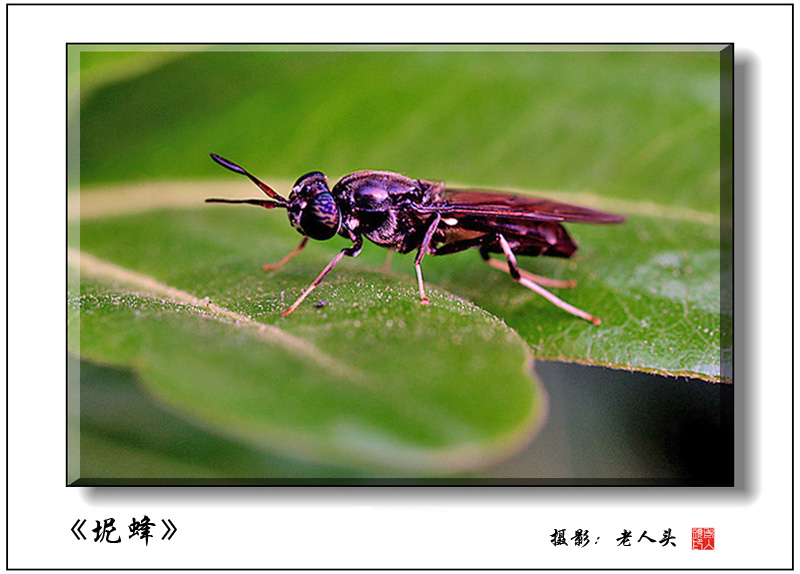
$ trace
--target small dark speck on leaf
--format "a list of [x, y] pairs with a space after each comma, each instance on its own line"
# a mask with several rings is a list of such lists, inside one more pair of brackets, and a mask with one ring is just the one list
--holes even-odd
[[314, 307], [319, 308], [323, 307], [327, 305], [327, 302], [325, 301], [317, 301], [319, 302], [314, 302], [313, 305]]

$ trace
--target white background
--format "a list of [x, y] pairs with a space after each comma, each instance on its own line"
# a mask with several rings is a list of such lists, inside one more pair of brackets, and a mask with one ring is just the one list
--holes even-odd
[[[792, 392], [790, 302], [792, 100], [792, 14], [790, 6], [507, 7], [177, 7], [14, 6], [9, 8], [9, 149], [9, 342], [8, 565], [13, 568], [162, 567], [450, 567], [774, 568], [791, 566]], [[745, 200], [736, 203], [736, 489], [637, 488], [185, 488], [65, 488], [65, 187], [65, 44], [105, 42], [395, 42], [652, 42], [735, 43], [736, 74], [749, 83], [737, 92], [737, 187]], [[78, 517], [91, 518], [83, 530], [90, 531], [94, 519], [114, 515], [124, 533], [130, 517], [170, 517], [180, 530], [169, 543], [154, 538], [148, 548], [127, 539], [115, 546], [76, 541], [69, 529]], [[679, 549], [640, 544], [621, 550], [613, 541], [624, 528], [653, 535], [669, 527], [678, 537]], [[586, 529], [601, 541], [583, 549], [550, 546], [553, 528]], [[716, 551], [689, 551], [691, 527], [716, 527]]]

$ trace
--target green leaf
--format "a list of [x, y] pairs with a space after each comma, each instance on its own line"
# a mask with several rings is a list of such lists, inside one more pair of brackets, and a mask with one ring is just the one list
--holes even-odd
[[[572, 262], [536, 260], [522, 263], [525, 268], [544, 276], [577, 280], [577, 288], [561, 290], [557, 293], [570, 303], [602, 318], [602, 325], [596, 326], [575, 319], [531, 292], [524, 290], [499, 273], [488, 274], [475, 256], [452, 265], [442, 262], [426, 267], [427, 276], [502, 318], [531, 344], [536, 358], [560, 360], [665, 374], [689, 376], [713, 380], [722, 379], [721, 365], [731, 361], [731, 309], [720, 313], [720, 253], [719, 224], [704, 221], [705, 215], [689, 218], [684, 214], [663, 210], [658, 217], [634, 214], [635, 205], [630, 208], [628, 221], [619, 226], [571, 226], [581, 247]], [[693, 238], [690, 245], [682, 240], [687, 237]]]
[[[579, 281], [577, 288], [558, 293], [568, 302], [604, 319], [600, 329], [579, 322], [478, 263], [474, 253], [424, 261], [426, 277], [500, 316], [529, 342], [537, 356], [662, 373], [690, 375], [717, 381], [728, 379], [732, 340], [732, 309], [722, 306], [720, 278], [731, 272], [721, 266], [731, 248], [720, 241], [720, 177], [720, 83], [719, 52], [537, 51], [521, 48], [449, 51], [410, 51], [308, 50], [292, 47], [269, 52], [233, 51], [189, 53], [131, 79], [94, 90], [81, 111], [81, 179], [83, 183], [206, 176], [231, 181], [206, 155], [213, 150], [238, 162], [271, 183], [289, 181], [312, 169], [324, 170], [332, 179], [359, 168], [389, 169], [424, 178], [539, 194], [622, 213], [630, 219], [620, 226], [569, 225], [581, 247], [573, 261], [519, 261], [530, 271]], [[84, 56], [94, 86], [99, 82], [97, 69], [108, 69], [108, 54], [103, 54], [101, 68]]]
[[[80, 289], [69, 294], [72, 351], [105, 364], [134, 367], [158, 400], [228, 436], [314, 461], [345, 466], [393, 470], [402, 475], [435, 474], [479, 467], [525, 444], [541, 423], [543, 397], [530, 377], [529, 353], [519, 337], [499, 320], [464, 300], [433, 289], [430, 306], [419, 307], [415, 286], [404, 279], [342, 265], [341, 272], [318, 288], [310, 301], [287, 320], [278, 314], [326, 261], [324, 252], [311, 253], [289, 271], [270, 278], [260, 270], [259, 260], [286, 243], [249, 240], [258, 236], [263, 222], [259, 211], [239, 218], [234, 211], [206, 209], [199, 211], [170, 211], [84, 221], [80, 229], [82, 252], [71, 251], [74, 270], [81, 272]], [[318, 308], [309, 303], [325, 300], [326, 305]]]

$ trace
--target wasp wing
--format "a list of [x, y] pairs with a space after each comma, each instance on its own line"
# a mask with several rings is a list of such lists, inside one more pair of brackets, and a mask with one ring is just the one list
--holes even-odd
[[625, 217], [596, 210], [543, 198], [478, 190], [443, 189], [439, 197], [440, 201], [422, 207], [421, 211], [437, 212], [444, 217], [486, 217], [495, 219], [555, 222], [618, 223], [624, 221]]

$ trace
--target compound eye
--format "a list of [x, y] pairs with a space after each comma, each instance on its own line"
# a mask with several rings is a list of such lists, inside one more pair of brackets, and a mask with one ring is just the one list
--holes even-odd
[[331, 193], [320, 193], [311, 198], [303, 211], [300, 220], [300, 226], [304, 234], [316, 240], [326, 240], [331, 238], [338, 233], [341, 221], [341, 215], [338, 207]]

